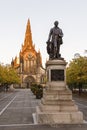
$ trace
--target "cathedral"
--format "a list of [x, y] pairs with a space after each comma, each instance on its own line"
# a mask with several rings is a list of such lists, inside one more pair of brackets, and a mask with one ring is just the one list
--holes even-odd
[[12, 59], [11, 65], [16, 69], [21, 78], [21, 87], [25, 87], [29, 88], [32, 83], [36, 83], [39, 84], [44, 83], [45, 71], [45, 70], [42, 66], [42, 59], [41, 54], [39, 49], [38, 53], [35, 49], [35, 45], [33, 43], [32, 39], [32, 35], [30, 23], [30, 22], [29, 18], [27, 24], [26, 29], [24, 43], [22, 45], [21, 49], [19, 53], [19, 57], [16, 56], [15, 59]]

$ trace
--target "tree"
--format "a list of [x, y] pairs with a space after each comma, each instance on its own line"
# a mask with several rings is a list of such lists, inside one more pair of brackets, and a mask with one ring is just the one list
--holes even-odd
[[76, 58], [71, 61], [69, 65], [69, 67], [67, 67], [66, 72], [66, 74], [67, 84], [73, 88], [73, 86], [78, 86], [79, 90], [79, 93], [81, 93], [83, 84], [86, 83], [87, 83], [87, 57], [81, 57], [81, 56], [78, 58]]
[[7, 74], [6, 76], [7, 73], [6, 68], [4, 66], [0, 65], [0, 83], [2, 84], [6, 82], [7, 82], [6, 80]]
[[20, 78], [17, 73], [15, 69], [11, 67], [4, 66], [0, 65], [0, 84], [3, 85], [8, 84], [6, 85], [13, 84], [19, 84], [21, 82]]
[[20, 78], [17, 73], [15, 69], [11, 67], [10, 67], [8, 71], [8, 79], [7, 80], [9, 84], [20, 84], [21, 81]]

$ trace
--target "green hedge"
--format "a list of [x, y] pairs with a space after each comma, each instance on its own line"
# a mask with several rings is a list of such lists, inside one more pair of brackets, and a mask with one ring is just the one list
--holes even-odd
[[37, 84], [33, 84], [31, 87], [31, 90], [36, 97], [37, 99], [41, 99], [43, 95], [43, 87], [42, 86]]

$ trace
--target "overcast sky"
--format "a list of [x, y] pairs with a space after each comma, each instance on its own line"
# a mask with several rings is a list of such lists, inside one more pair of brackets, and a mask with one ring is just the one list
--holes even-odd
[[63, 45], [61, 45], [61, 49], [60, 50], [62, 57], [68, 62], [73, 58], [75, 53], [80, 53], [80, 55], [87, 55], [83, 52], [87, 49], [87, 0], [0, 0], [0, 63], [9, 64], [11, 61], [12, 57], [18, 56], [19, 52], [21, 48], [21, 45], [24, 41], [26, 26], [28, 18], [30, 19], [32, 34], [33, 43], [35, 44], [37, 52], [40, 49], [42, 57], [44, 67], [45, 62], [48, 57], [48, 55], [46, 51], [46, 43], [50, 29], [54, 26], [53, 24], [55, 20], [59, 20], [59, 26], [62, 30], [64, 34], [63, 41]]

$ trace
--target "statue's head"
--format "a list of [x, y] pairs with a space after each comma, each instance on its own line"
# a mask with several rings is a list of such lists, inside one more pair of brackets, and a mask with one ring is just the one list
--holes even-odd
[[56, 27], [58, 26], [59, 22], [57, 21], [55, 21], [54, 24]]

